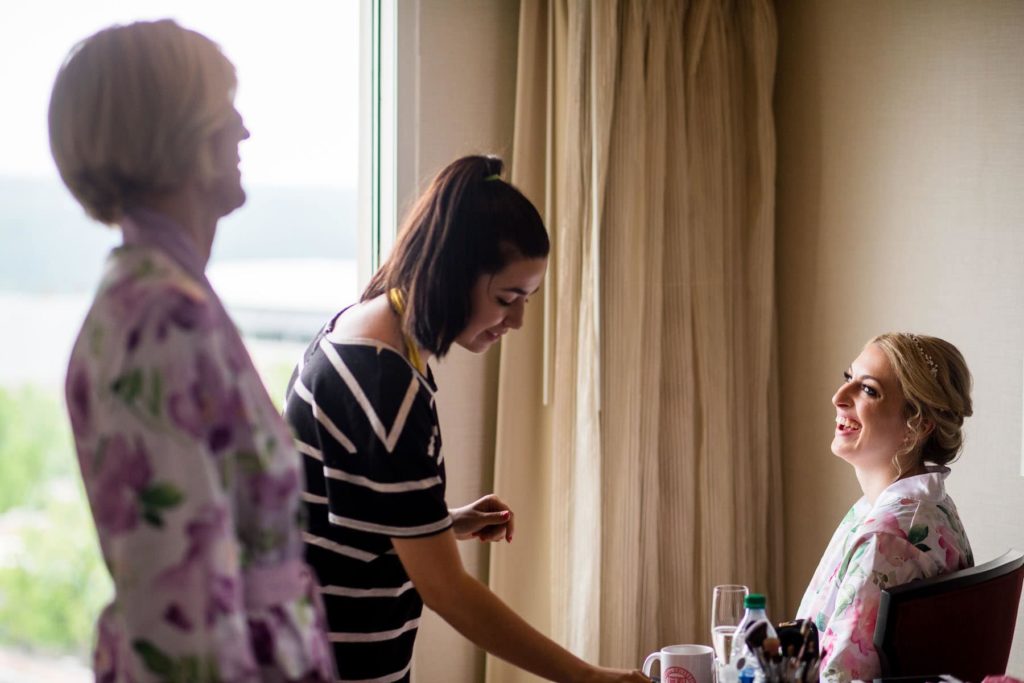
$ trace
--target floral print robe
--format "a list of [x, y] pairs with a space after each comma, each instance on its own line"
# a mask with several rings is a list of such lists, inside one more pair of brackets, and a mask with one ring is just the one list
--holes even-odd
[[203, 264], [181, 228], [156, 213], [136, 211], [122, 225], [126, 244], [111, 253], [97, 294], [74, 347], [67, 376], [67, 401], [80, 467], [104, 558], [114, 581], [115, 597], [99, 618], [94, 664], [97, 682], [187, 682], [326, 681], [334, 677], [321, 605], [314, 579], [302, 560], [299, 459], [286, 426], [270, 401], [237, 332], [203, 274]]
[[821, 635], [821, 677], [828, 681], [870, 680], [880, 676], [880, 664], [873, 640], [881, 590], [925, 578], [973, 566], [973, 555], [953, 501], [945, 492], [944, 481], [950, 470], [944, 467], [929, 467], [926, 474], [906, 478], [889, 485], [872, 506], [864, 497], [854, 504], [836, 530], [804, 595], [797, 616], [814, 619]]

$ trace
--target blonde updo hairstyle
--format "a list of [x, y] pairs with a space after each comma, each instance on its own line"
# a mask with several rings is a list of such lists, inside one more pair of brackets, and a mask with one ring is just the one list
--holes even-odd
[[143, 199], [178, 189], [191, 177], [204, 184], [214, 178], [210, 137], [228, 122], [236, 85], [235, 69], [216, 43], [197, 32], [183, 28], [170, 19], [105, 28], [74, 46], [56, 76], [49, 107], [49, 131], [51, 151], [62, 179], [89, 216], [105, 224], [118, 224], [127, 207]]
[[[894, 462], [899, 472], [907, 468], [899, 463], [903, 457], [919, 451], [919, 461], [943, 466], [955, 460], [962, 448], [964, 440], [962, 428], [964, 419], [972, 415], [972, 401], [970, 396], [972, 379], [963, 356], [955, 346], [940, 338], [906, 333], [887, 333], [875, 337], [868, 344], [875, 344], [884, 352], [898, 380], [906, 401], [907, 428], [911, 431], [906, 446], [898, 453]], [[933, 428], [926, 434], [928, 424]]]

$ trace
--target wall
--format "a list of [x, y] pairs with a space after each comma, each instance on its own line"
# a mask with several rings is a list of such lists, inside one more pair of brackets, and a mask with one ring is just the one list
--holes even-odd
[[[916, 331], [945, 337], [961, 348], [974, 374], [975, 416], [967, 421], [967, 448], [948, 481], [980, 563], [1013, 547], [1024, 550], [1024, 483], [1022, 476], [1022, 388], [1024, 353], [1024, 53], [1024, 3], [1013, 0], [863, 0], [804, 0], [778, 3], [779, 55], [776, 101], [778, 148], [777, 264], [787, 571], [787, 613], [792, 614], [834, 527], [859, 491], [851, 469], [829, 453], [835, 411], [829, 402], [844, 370], [868, 337], [886, 330]], [[1009, 672], [1024, 675], [1024, 626], [1019, 619]]]
[[[512, 144], [519, 0], [400, 0], [398, 7], [398, 197], [405, 206], [438, 170], [459, 156], [471, 153], [497, 153], [508, 162]], [[448, 480], [447, 499], [450, 506], [465, 504], [492, 490], [498, 349], [479, 357], [455, 347], [447, 359], [434, 366], [439, 389], [438, 402]], [[483, 680], [483, 653], [429, 610], [425, 610], [414, 655], [413, 678], [421, 683]], [[481, 543], [459, 543], [463, 561], [470, 572], [486, 583], [488, 558]]]

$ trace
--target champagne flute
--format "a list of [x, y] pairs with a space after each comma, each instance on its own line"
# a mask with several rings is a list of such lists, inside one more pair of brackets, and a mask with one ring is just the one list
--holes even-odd
[[748, 586], [730, 584], [714, 586], [713, 593], [711, 625], [713, 645], [720, 665], [729, 665], [733, 639], [737, 628], [744, 613], [744, 599], [749, 593]]

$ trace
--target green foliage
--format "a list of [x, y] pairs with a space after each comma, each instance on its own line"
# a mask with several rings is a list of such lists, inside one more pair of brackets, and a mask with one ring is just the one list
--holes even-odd
[[273, 403], [280, 413], [283, 409], [285, 392], [295, 366], [293, 361], [285, 361], [267, 362], [260, 364], [257, 368]]
[[42, 485], [54, 477], [77, 476], [78, 469], [74, 458], [69, 427], [66, 420], [62, 404], [55, 393], [47, 393], [36, 387], [29, 386], [14, 391], [0, 387], [0, 514], [16, 507], [42, 504]]
[[0, 642], [40, 651], [86, 655], [91, 646], [96, 616], [111, 594], [110, 579], [100, 557], [97, 539], [81, 484], [65, 413], [56, 391], [50, 393], [31, 387], [13, 391], [0, 389]]
[[65, 480], [49, 488], [52, 494], [41, 509], [23, 509], [6, 514], [5, 527], [14, 526], [14, 533], [7, 529], [8, 555], [0, 565], [0, 640], [35, 649], [85, 654], [91, 645], [96, 617], [111, 593], [110, 579], [99, 555], [96, 537], [80, 485]]

